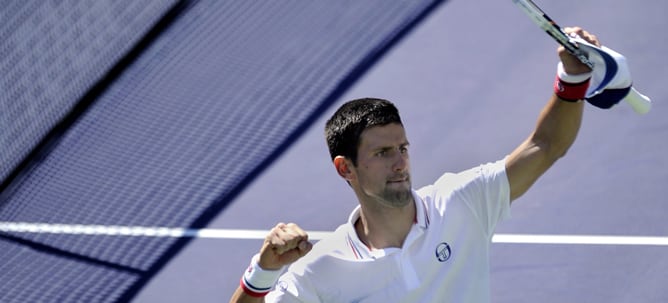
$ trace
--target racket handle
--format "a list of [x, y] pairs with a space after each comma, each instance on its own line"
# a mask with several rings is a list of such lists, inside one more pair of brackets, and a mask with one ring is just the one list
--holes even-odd
[[641, 114], [646, 114], [651, 108], [651, 102], [650, 98], [640, 93], [634, 88], [632, 87], [628, 94], [624, 99], [633, 109], [636, 113]]

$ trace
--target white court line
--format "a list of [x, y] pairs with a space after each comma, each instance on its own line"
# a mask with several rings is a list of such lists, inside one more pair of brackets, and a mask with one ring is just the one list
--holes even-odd
[[568, 244], [575, 245], [579, 244], [588, 245], [640, 245], [663, 246], [668, 246], [668, 237], [633, 236], [588, 235], [540, 235], [518, 234], [497, 234], [493, 236], [492, 242], [497, 243], [535, 244]]
[[[222, 239], [264, 239], [268, 231], [264, 230], [229, 229], [198, 229], [131, 226], [60, 224], [17, 222], [0, 222], [0, 232], [13, 233], [37, 233], [83, 235], [126, 236], [159, 237]], [[493, 236], [492, 242], [497, 243], [526, 244], [546, 244], [601, 245], [631, 245], [668, 246], [668, 237], [628, 236], [593, 235], [551, 235], [529, 234], [497, 234]], [[309, 239], [317, 241], [332, 233], [325, 231], [308, 231]]]

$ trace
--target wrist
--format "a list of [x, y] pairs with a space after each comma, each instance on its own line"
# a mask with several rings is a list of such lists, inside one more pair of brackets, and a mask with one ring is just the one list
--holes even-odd
[[589, 85], [592, 73], [569, 74], [565, 71], [562, 63], [559, 63], [557, 69], [557, 73], [554, 84], [554, 93], [562, 100], [570, 102], [576, 102], [585, 98]]
[[563, 64], [563, 63], [560, 62], [557, 66], [557, 75], [561, 80], [566, 82], [569, 83], [580, 83], [585, 81], [591, 78], [592, 74], [591, 70], [587, 72], [574, 74], [575, 73], [568, 73], [565, 68]]
[[265, 270], [258, 264], [259, 255], [255, 255], [252, 259], [250, 264], [240, 281], [240, 286], [245, 293], [253, 297], [263, 297], [267, 295], [275, 285], [283, 271], [283, 267], [277, 270]]

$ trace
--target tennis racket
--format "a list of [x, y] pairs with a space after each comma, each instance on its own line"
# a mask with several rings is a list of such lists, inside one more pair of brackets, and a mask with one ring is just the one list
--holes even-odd
[[[594, 69], [594, 63], [588, 58], [588, 53], [579, 47], [567, 33], [558, 25], [542, 10], [531, 0], [512, 0], [529, 18], [569, 52], [580, 60], [584, 64]], [[626, 102], [639, 114], [646, 114], [651, 108], [651, 100], [646, 96], [639, 93], [635, 88], [631, 87], [627, 95], [622, 99]], [[601, 55], [608, 55], [605, 48], [598, 53]], [[612, 51], [612, 53], [618, 54]]]

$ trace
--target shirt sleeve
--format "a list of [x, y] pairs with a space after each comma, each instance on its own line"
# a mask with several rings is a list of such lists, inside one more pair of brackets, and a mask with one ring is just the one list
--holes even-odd
[[265, 297], [265, 302], [268, 303], [280, 302], [283, 303], [301, 303], [304, 301], [301, 301], [296, 297], [291, 294], [284, 291], [282, 290], [276, 289], [271, 292]]
[[484, 164], [456, 174], [446, 174], [439, 178], [434, 185], [438, 188], [446, 188], [451, 191], [457, 200], [462, 200], [472, 211], [479, 221], [490, 240], [499, 221], [510, 217], [510, 187], [505, 168], [505, 158], [496, 162]]
[[289, 270], [281, 276], [275, 287], [265, 298], [265, 302], [297, 303], [310, 302], [320, 302], [320, 301], [312, 285], [310, 280], [303, 275], [303, 271], [298, 271], [298, 274]]

